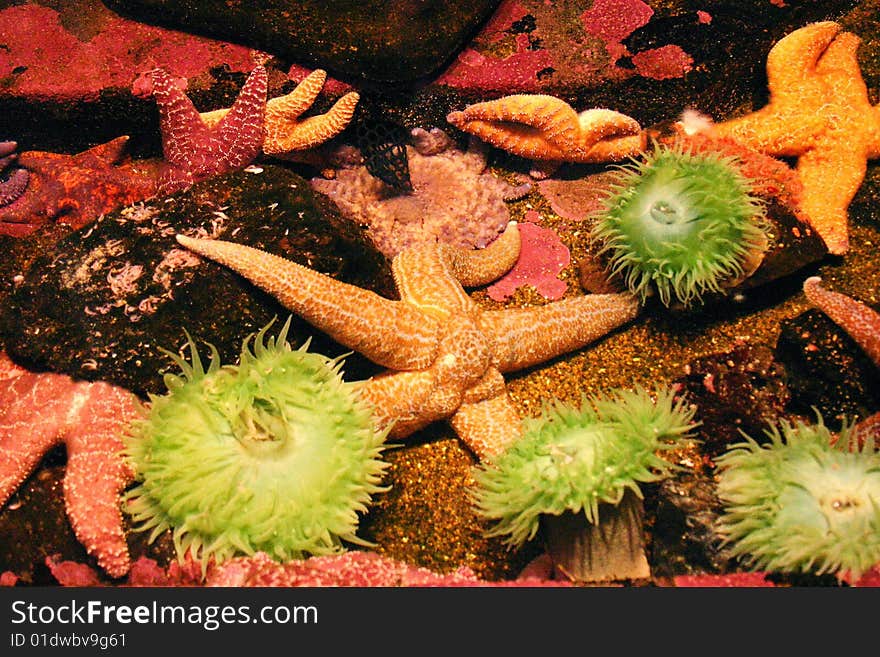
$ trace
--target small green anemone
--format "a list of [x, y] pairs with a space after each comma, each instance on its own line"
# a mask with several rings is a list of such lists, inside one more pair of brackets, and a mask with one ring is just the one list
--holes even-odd
[[560, 515], [567, 512], [583, 513], [589, 523], [598, 525], [600, 504], [618, 504], [629, 490], [641, 500], [642, 495], [638, 482], [658, 481], [677, 466], [660, 456], [660, 452], [680, 447], [693, 427], [693, 409], [689, 409], [682, 399], [675, 401], [672, 391], [657, 391], [655, 403], [646, 389], [637, 388], [633, 391], [620, 390], [592, 399], [584, 398], [579, 408], [559, 403], [546, 407], [540, 417], [524, 420], [523, 434], [502, 453], [475, 470], [476, 489], [472, 492], [477, 514], [496, 522], [488, 536], [508, 535], [506, 542], [514, 548], [535, 536], [542, 515]]
[[610, 272], [621, 276], [630, 290], [644, 300], [654, 289], [667, 307], [675, 300], [686, 306], [707, 292], [720, 292], [728, 282], [747, 274], [747, 260], [766, 247], [764, 203], [751, 194], [748, 181], [740, 172], [735, 158], [712, 153], [689, 153], [678, 147], [671, 148], [657, 144], [640, 159], [619, 167], [619, 175], [596, 215], [591, 237], [600, 247], [600, 254], [608, 253]]
[[716, 461], [718, 468], [718, 494], [726, 508], [719, 521], [719, 532], [734, 554], [742, 557], [750, 567], [778, 572], [829, 573], [857, 578], [880, 561], [880, 455], [875, 451], [873, 440], [867, 440], [862, 448], [856, 447], [852, 426], [842, 428], [837, 441], [819, 416], [817, 425], [798, 422], [767, 430], [770, 441], [762, 446], [752, 439], [735, 445]]
[[205, 566], [211, 558], [219, 562], [241, 553], [249, 555], [261, 551], [280, 561], [342, 551], [342, 540], [364, 544], [355, 536], [359, 512], [365, 512], [373, 494], [385, 489], [379, 485], [387, 464], [379, 459], [387, 432], [376, 430], [370, 410], [340, 373], [341, 361], [307, 351], [308, 343], [293, 351], [286, 341], [290, 319], [275, 339], [264, 339], [268, 326], [257, 333], [250, 350], [251, 335], [244, 340], [238, 365], [220, 365], [218, 353], [212, 345], [210, 367], [205, 372], [193, 340], [187, 336], [193, 364], [169, 352], [182, 371], [181, 375], [166, 374], [167, 395], [153, 397], [145, 416], [134, 423], [126, 441], [126, 454], [136, 471], [140, 483], [126, 494], [127, 508], [141, 530], [152, 530], [150, 541], [169, 528], [180, 560], [188, 551]]

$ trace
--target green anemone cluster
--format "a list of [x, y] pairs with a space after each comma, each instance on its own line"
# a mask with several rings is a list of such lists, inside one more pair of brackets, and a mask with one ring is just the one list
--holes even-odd
[[211, 558], [219, 562], [236, 555], [262, 551], [279, 561], [342, 551], [342, 540], [363, 543], [355, 536], [359, 512], [365, 512], [373, 494], [385, 489], [379, 485], [387, 465], [380, 458], [387, 432], [375, 429], [370, 409], [360, 401], [351, 383], [341, 379], [341, 360], [307, 352], [308, 343], [294, 351], [286, 341], [289, 320], [276, 338], [264, 339], [267, 327], [244, 341], [238, 365], [220, 365], [217, 351], [212, 345], [210, 366], [205, 371], [193, 341], [188, 337], [192, 364], [171, 353], [183, 373], [166, 375], [167, 394], [153, 397], [143, 418], [135, 422], [126, 440], [126, 454], [136, 471], [139, 484], [127, 493], [127, 507], [140, 530], [152, 530], [150, 541], [169, 528], [180, 560], [188, 551], [205, 566]]
[[848, 573], [856, 578], [880, 561], [880, 458], [871, 439], [861, 448], [856, 447], [852, 427], [844, 427], [836, 441], [819, 416], [818, 424], [783, 424], [766, 432], [770, 440], [762, 446], [752, 439], [735, 445], [718, 460], [718, 494], [726, 508], [719, 522], [719, 531], [734, 554], [743, 557], [748, 566], [777, 572], [832, 573], [842, 576]]
[[629, 489], [642, 498], [639, 483], [659, 480], [677, 466], [659, 455], [664, 451], [682, 446], [693, 426], [693, 410], [668, 390], [656, 391], [656, 402], [646, 389], [619, 390], [593, 398], [584, 398], [579, 407], [558, 403], [546, 406], [540, 417], [524, 420], [523, 435], [502, 453], [475, 469], [476, 486], [473, 497], [477, 513], [495, 523], [487, 534], [491, 536], [508, 535], [506, 542], [516, 547], [535, 536], [542, 514], [559, 515], [567, 511], [584, 513], [588, 522], [598, 524], [600, 503], [618, 504]]
[[623, 279], [630, 290], [644, 299], [655, 291], [667, 307], [674, 301], [686, 306], [709, 292], [720, 292], [726, 283], [745, 274], [744, 264], [749, 254], [762, 250], [766, 244], [764, 204], [750, 193], [749, 181], [741, 174], [735, 158], [713, 153], [689, 153], [680, 148], [655, 144], [653, 149], [637, 160], [619, 167], [619, 174], [596, 215], [591, 237], [600, 247], [600, 254], [608, 254], [610, 271]]

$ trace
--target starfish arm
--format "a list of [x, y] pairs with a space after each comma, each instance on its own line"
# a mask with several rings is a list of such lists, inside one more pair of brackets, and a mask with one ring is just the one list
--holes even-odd
[[585, 154], [569, 158], [568, 161], [582, 163], [603, 163], [620, 161], [637, 155], [645, 150], [647, 146], [647, 135], [643, 131], [636, 134], [605, 138], [594, 144]]
[[238, 168], [247, 165], [259, 155], [263, 146], [267, 85], [268, 80], [266, 69], [262, 66], [257, 66], [250, 74], [229, 112], [221, 120], [215, 130], [217, 139], [223, 146], [223, 151], [220, 155], [230, 168]]
[[837, 81], [844, 80], [858, 82], [857, 88], [861, 87], [862, 92], [860, 96], [866, 96], [866, 88], [862, 78], [857, 56], [857, 51], [861, 42], [860, 36], [849, 32], [841, 32], [828, 44], [824, 52], [816, 64], [816, 72], [827, 80], [830, 78]]
[[487, 311], [482, 314], [480, 324], [495, 345], [493, 364], [502, 372], [510, 372], [535, 365], [560, 355], [583, 347], [636, 317], [639, 310], [638, 299], [627, 293], [612, 294], [591, 294], [568, 298], [539, 307], [508, 309], [497, 311]]
[[494, 280], [507, 272], [515, 263], [518, 257], [521, 243], [519, 231], [514, 222], [510, 222], [502, 234], [483, 249], [463, 249], [437, 243], [421, 249], [408, 249], [399, 253], [391, 263], [396, 286], [402, 298], [416, 306], [437, 316], [443, 317], [457, 310], [467, 310], [473, 308], [474, 304], [461, 285], [473, 286]]
[[723, 122], [715, 124], [712, 129], [712, 134], [717, 137], [731, 139], [760, 152], [775, 156], [799, 156], [815, 145], [817, 137], [825, 130], [825, 119], [817, 113], [805, 114], [799, 106], [779, 108], [771, 104], [754, 112]]
[[271, 99], [267, 105], [267, 123], [285, 123], [296, 119], [311, 107], [320, 94], [327, 77], [326, 71], [319, 69], [315, 69], [298, 83], [294, 90], [287, 94]]
[[[57, 394], [47, 402], [41, 395], [39, 388], [45, 389], [46, 384], [37, 379], [37, 375], [26, 372], [0, 382], [0, 472], [0, 506], [5, 503], [37, 466], [46, 452], [60, 442], [63, 423], [62, 411], [64, 404], [63, 398], [66, 385], [63, 377], [52, 377], [49, 384]], [[39, 409], [39, 415], [34, 417], [34, 409]]]
[[152, 79], [152, 93], [159, 109], [164, 158], [172, 165], [188, 166], [194, 154], [201, 150], [201, 145], [210, 139], [210, 130], [202, 120], [190, 98], [179, 89], [169, 75], [163, 69], [155, 69], [149, 74]]
[[[321, 70], [315, 70], [308, 76], [290, 93], [270, 99], [265, 104], [265, 115], [267, 131], [271, 125], [288, 123], [296, 119], [311, 106], [319, 94], [326, 78], [326, 73]], [[229, 107], [216, 110], [199, 113], [203, 121], [209, 128], [215, 128], [231, 110]]]
[[467, 445], [481, 462], [499, 454], [509, 445], [521, 435], [521, 419], [508, 396], [505, 389], [494, 396], [475, 402], [463, 403], [448, 421], [462, 441]]
[[799, 102], [798, 89], [802, 87], [803, 83], [815, 75], [820, 59], [841, 30], [841, 25], [831, 21], [813, 23], [792, 32], [778, 41], [768, 53], [766, 65], [769, 89], [773, 95], [786, 96], [793, 103]]
[[121, 436], [130, 421], [137, 416], [137, 407], [133, 394], [102, 382], [92, 383], [80, 383], [71, 404], [77, 411], [77, 417], [68, 425], [66, 438], [68, 459], [64, 479], [64, 496], [72, 528], [78, 539], [97, 560], [99, 565], [111, 576], [120, 577], [129, 570], [130, 561], [119, 503], [121, 491], [133, 480], [133, 473], [122, 456], [124, 446]]
[[867, 168], [864, 153], [854, 152], [851, 145], [828, 143], [825, 148], [811, 150], [798, 159], [797, 170], [803, 184], [801, 206], [811, 225], [824, 241], [830, 253], [840, 256], [848, 251], [848, 207], [863, 181]]
[[76, 157], [81, 165], [91, 164], [94, 166], [122, 164], [127, 158], [127, 148], [129, 140], [129, 136], [123, 135], [79, 153]]
[[503, 124], [475, 119], [464, 121], [459, 118], [456, 113], [451, 113], [447, 118], [450, 123], [500, 149], [519, 156], [540, 161], [564, 161], [565, 155], [564, 151], [556, 145], [550, 143], [541, 133], [531, 126], [520, 124]]
[[303, 266], [254, 248], [218, 240], [200, 240], [178, 235], [176, 241], [198, 254], [230, 268], [278, 299], [282, 304], [340, 343], [362, 354], [377, 364], [397, 370], [422, 369], [434, 361], [438, 342], [439, 323], [407, 303], [389, 300], [374, 293], [342, 282]]
[[308, 117], [298, 122], [270, 120], [267, 114], [267, 133], [264, 150], [267, 155], [280, 155], [313, 148], [340, 134], [349, 124], [354, 114], [360, 97], [357, 92], [349, 92], [337, 100], [331, 108], [324, 114]]
[[636, 154], [643, 149], [646, 140], [638, 122], [626, 115], [609, 109], [599, 108], [592, 108], [578, 114], [580, 130], [579, 139], [573, 150], [568, 154], [567, 161], [588, 162], [599, 162], [608, 160], [596, 159], [615, 154], [615, 159], [622, 159]]
[[854, 339], [877, 366], [880, 366], [880, 315], [875, 311], [865, 304], [846, 295], [824, 289], [821, 285], [821, 277], [814, 276], [806, 279], [803, 285], [803, 290], [810, 304], [823, 312]]
[[460, 111], [450, 113], [446, 118], [451, 124], [499, 148], [527, 158], [539, 160], [564, 160], [564, 153], [575, 148], [579, 142], [581, 129], [577, 114], [572, 107], [560, 99], [552, 96], [539, 94], [516, 94], [489, 101], [473, 104]]
[[438, 420], [443, 419], [447, 415], [434, 410], [429, 410], [428, 401], [437, 388], [435, 373], [428, 371], [416, 372], [389, 372], [357, 383], [360, 398], [372, 408], [375, 421], [378, 428], [383, 429], [390, 426], [389, 437], [394, 439], [404, 438]]

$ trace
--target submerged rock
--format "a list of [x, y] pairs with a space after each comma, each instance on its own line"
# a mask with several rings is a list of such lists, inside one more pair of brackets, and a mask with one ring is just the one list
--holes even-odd
[[710, 456], [715, 456], [725, 451], [730, 444], [743, 441], [741, 430], [759, 440], [769, 426], [776, 423], [784, 413], [790, 398], [784, 365], [774, 360], [773, 349], [759, 345], [743, 345], [729, 353], [709, 355], [695, 360], [687, 365], [685, 376], [675, 381], [687, 395], [688, 400], [698, 407], [696, 418], [700, 423], [701, 452]]
[[852, 338], [819, 310], [809, 310], [789, 320], [783, 321], [776, 347], [776, 356], [785, 366], [790, 376], [791, 410], [810, 416], [814, 415], [814, 409], [821, 414], [825, 423], [834, 430], [838, 430], [843, 421], [851, 422], [856, 418], [865, 418], [880, 409], [880, 371]]
[[496, 7], [498, 0], [471, 0], [453, 3], [430, 0], [414, 3], [401, 0], [390, 2], [362, 2], [347, 0], [286, 0], [234, 3], [221, 0], [108, 0], [107, 4], [119, 12], [149, 23], [156, 23], [185, 31], [250, 45], [296, 61], [367, 79], [386, 81], [408, 81], [434, 73], [466, 43], [471, 34]]
[[[62, 240], [33, 262], [0, 310], [0, 326], [9, 356], [34, 368], [51, 370], [88, 380], [106, 380], [139, 393], [164, 393], [163, 373], [172, 363], [160, 349], [175, 350], [185, 342], [185, 330], [198, 342], [208, 341], [218, 348], [222, 362], [236, 362], [244, 335], [259, 330], [276, 316], [281, 324], [291, 313], [236, 274], [216, 264], [202, 260], [176, 244], [175, 233], [230, 240], [266, 250], [355, 285], [389, 295], [392, 288], [387, 261], [364, 236], [362, 230], [335, 214], [331, 205], [312, 192], [307, 181], [281, 167], [267, 166], [216, 177], [193, 186], [189, 191], [163, 199], [131, 205]], [[333, 357], [347, 351], [294, 315], [290, 341], [298, 344], [314, 335], [312, 349]], [[369, 376], [374, 367], [353, 354], [345, 371]]]

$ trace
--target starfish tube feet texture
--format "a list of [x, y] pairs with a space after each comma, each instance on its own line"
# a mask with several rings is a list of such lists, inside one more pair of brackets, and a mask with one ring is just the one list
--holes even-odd
[[266, 69], [260, 64], [250, 74], [234, 104], [213, 127], [206, 124], [192, 102], [183, 92], [168, 73], [158, 67], [138, 77], [132, 85], [132, 93], [139, 97], [154, 97], [159, 110], [163, 149], [166, 165], [159, 178], [158, 193], [165, 196], [212, 176], [241, 168], [251, 163], [261, 152], [264, 139], [267, 85], [268, 81]]
[[628, 116], [612, 110], [599, 108], [585, 110], [579, 114], [566, 102], [556, 97], [540, 94], [517, 94], [470, 105], [463, 110], [451, 112], [446, 119], [454, 126], [485, 141], [498, 148], [532, 160], [552, 162], [596, 163], [620, 160], [639, 153], [645, 147], [645, 136], [638, 122]]
[[768, 155], [797, 157], [797, 171], [803, 184], [802, 209], [832, 254], [844, 255], [849, 249], [847, 210], [864, 179], [868, 160], [880, 157], [880, 107], [871, 104], [859, 67], [857, 53], [860, 40], [854, 33], [842, 32], [839, 23], [824, 21], [810, 24], [784, 37], [771, 49], [767, 59], [767, 73], [770, 98], [766, 106], [754, 112], [715, 125], [710, 129], [718, 136], [731, 138]]
[[63, 442], [67, 450], [67, 463], [63, 484], [65, 505], [75, 536], [110, 576], [119, 577], [128, 572], [130, 561], [119, 503], [121, 491], [133, 480], [133, 474], [122, 458], [122, 434], [129, 422], [138, 415], [139, 404], [131, 392], [103, 382], [81, 382], [59, 374], [31, 373], [13, 364], [4, 354], [0, 355], [0, 505], [4, 504], [36, 467], [49, 449]]
[[482, 250], [468, 250], [437, 243], [406, 249], [393, 258], [392, 269], [400, 300], [392, 300], [338, 281], [310, 269], [243, 245], [177, 236], [180, 244], [236, 271], [334, 339], [389, 370], [360, 384], [361, 395], [373, 408], [378, 424], [390, 427], [390, 437], [404, 437], [438, 420], [446, 420], [480, 460], [497, 453], [520, 435], [519, 418], [508, 397], [502, 373], [527, 367], [582, 347], [635, 317], [640, 305], [631, 294], [588, 295], [535, 308], [487, 311], [478, 306], [462, 286], [482, 285], [504, 274], [516, 263], [520, 246], [519, 229], [512, 222], [501, 236]]
[[[281, 158], [295, 152], [314, 148], [340, 134], [350, 123], [360, 98], [358, 92], [349, 92], [340, 97], [326, 113], [302, 118], [303, 114], [311, 107], [321, 92], [327, 75], [324, 70], [316, 69], [300, 82], [289, 94], [270, 99], [266, 104], [265, 121], [265, 137], [262, 148], [264, 154]], [[231, 110], [222, 109], [209, 112], [201, 113], [202, 120], [210, 127], [215, 126]]]

